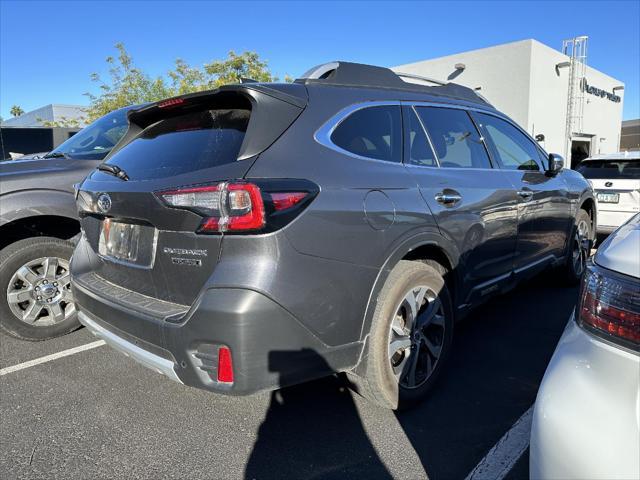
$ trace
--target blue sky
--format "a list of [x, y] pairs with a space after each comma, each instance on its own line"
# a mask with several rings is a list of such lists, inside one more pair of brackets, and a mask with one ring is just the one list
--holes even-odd
[[237, 2], [229, 3], [160, 1], [124, 2], [0, 0], [0, 115], [8, 119], [11, 105], [17, 104], [27, 111], [49, 103], [87, 104], [84, 92], [97, 90], [88, 77], [93, 72], [106, 72], [104, 58], [115, 53], [113, 44], [123, 41], [139, 67], [151, 74], [161, 74], [170, 68], [177, 57], [197, 65], [225, 57], [228, 51], [254, 50], [267, 61], [274, 74], [297, 76], [313, 65], [337, 59], [390, 66], [533, 37], [554, 48], [560, 48], [563, 39], [585, 34], [590, 36], [588, 64], [626, 83], [624, 119], [640, 118], [640, 1], [514, 2]]

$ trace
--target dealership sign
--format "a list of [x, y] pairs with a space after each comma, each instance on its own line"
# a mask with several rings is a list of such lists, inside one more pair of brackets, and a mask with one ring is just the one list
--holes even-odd
[[590, 94], [604, 98], [606, 97], [609, 100], [615, 103], [619, 103], [621, 100], [620, 96], [613, 94], [615, 93], [606, 92], [605, 90], [589, 85], [585, 77], [582, 82], [582, 90]]

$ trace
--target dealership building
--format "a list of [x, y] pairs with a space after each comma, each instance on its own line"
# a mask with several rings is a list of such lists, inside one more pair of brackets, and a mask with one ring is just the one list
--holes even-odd
[[458, 83], [474, 89], [498, 109], [507, 114], [534, 137], [539, 136], [541, 145], [549, 152], [559, 153], [567, 158], [567, 163], [573, 166], [588, 155], [612, 153], [619, 151], [624, 93], [624, 83], [587, 65], [587, 37], [577, 37], [564, 42], [562, 52], [531, 39], [461, 53], [439, 58], [393, 67], [394, 71], [445, 81]]

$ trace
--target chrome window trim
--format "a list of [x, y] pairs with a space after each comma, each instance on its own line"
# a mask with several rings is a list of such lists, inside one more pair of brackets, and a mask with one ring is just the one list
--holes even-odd
[[362, 156], [351, 152], [339, 146], [332, 142], [331, 137], [336, 128], [348, 117], [355, 112], [366, 108], [382, 106], [396, 106], [401, 109], [401, 103], [397, 101], [369, 101], [371, 102], [356, 103], [342, 109], [328, 120], [315, 132], [314, 137], [315, 141], [324, 146], [339, 153], [355, 158], [368, 161], [379, 162], [389, 165], [403, 165], [402, 161], [398, 162], [383, 160]]
[[[401, 100], [391, 101], [367, 101], [354, 103], [342, 109], [327, 120], [315, 131], [314, 140], [321, 145], [329, 149], [350, 157], [366, 161], [383, 163], [387, 165], [401, 165], [414, 168], [441, 168], [438, 156], [434, 149], [429, 135], [414, 107], [427, 107], [446, 108], [477, 112], [494, 116], [507, 122], [517, 129], [536, 145], [527, 132], [502, 113], [479, 106], [465, 105], [443, 102]], [[412, 108], [417, 116], [428, 138], [435, 157], [439, 167], [414, 165], [403, 162], [395, 162], [367, 157], [352, 153], [331, 142], [331, 136], [335, 129], [350, 115], [359, 110], [378, 106], [407, 106]], [[493, 171], [510, 171], [493, 165], [493, 160], [488, 148], [484, 146], [493, 168], [447, 167], [448, 170]], [[478, 132], [484, 145], [485, 141], [481, 132]], [[470, 120], [475, 124], [474, 118]]]
[[[415, 105], [410, 105], [409, 107], [418, 120], [421, 127], [428, 141], [430, 148], [435, 160], [436, 166], [421, 165], [417, 165], [410, 162], [409, 165], [413, 166], [431, 168], [441, 168], [440, 160], [435, 149], [429, 133], [426, 128], [421, 118], [416, 109]], [[408, 158], [411, 162], [411, 152], [409, 152]]]

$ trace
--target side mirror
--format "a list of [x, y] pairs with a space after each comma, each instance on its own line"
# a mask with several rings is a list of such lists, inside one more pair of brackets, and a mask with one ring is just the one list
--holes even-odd
[[538, 134], [535, 136], [535, 140], [538, 142], [542, 142], [545, 141], [545, 135], [543, 134]]
[[564, 158], [558, 154], [550, 153], [548, 159], [548, 167], [547, 172], [551, 174], [556, 174], [564, 168]]

